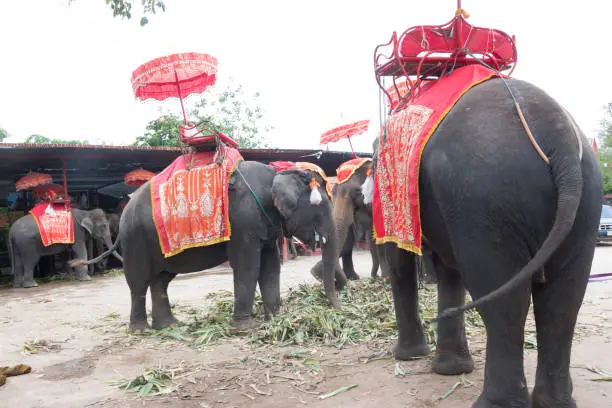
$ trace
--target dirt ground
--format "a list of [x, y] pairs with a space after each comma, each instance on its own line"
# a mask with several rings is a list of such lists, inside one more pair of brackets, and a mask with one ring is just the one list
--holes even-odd
[[[196, 350], [180, 342], [163, 340], [158, 337], [128, 335], [125, 330], [129, 314], [129, 292], [123, 276], [96, 278], [89, 282], [71, 281], [45, 284], [33, 289], [0, 289], [0, 366], [24, 363], [32, 366], [32, 373], [8, 379], [6, 385], [0, 387], [0, 401], [6, 407], [225, 407], [372, 407], [470, 407], [482, 388], [485, 338], [481, 331], [470, 333], [470, 346], [476, 362], [476, 371], [466, 376], [441, 376], [431, 373], [429, 360], [395, 363], [388, 352], [393, 340], [350, 346], [340, 350], [329, 347], [302, 349], [295, 347], [254, 347], [241, 338], [236, 338], [217, 346]], [[608, 393], [612, 395], [612, 382], [592, 381], [602, 376], [588, 369], [595, 367], [612, 373], [612, 355], [610, 348], [612, 325], [608, 318], [612, 311], [612, 281], [590, 284], [581, 313], [572, 355], [572, 374], [574, 382], [574, 395], [580, 407], [609, 407]], [[179, 277], [170, 284], [169, 296], [176, 309], [200, 305], [206, 293], [223, 289], [232, 290], [231, 270], [221, 267], [206, 272]], [[126, 378], [131, 379], [160, 364], [175, 371], [176, 390], [171, 394], [147, 398], [118, 389], [116, 382]], [[308, 272], [317, 258], [307, 257], [284, 264], [281, 277], [283, 290], [302, 282], [315, 282]], [[592, 273], [610, 272], [612, 265], [612, 247], [598, 247]], [[525, 351], [525, 363], [528, 385], [532, 388], [537, 357], [535, 349]], [[355, 253], [355, 263], [362, 277], [366, 277], [370, 267], [369, 252], [362, 251]], [[346, 386], [355, 386], [349, 390], [324, 398], [329, 393]], [[43, 341], [44, 346], [34, 349], [31, 343]], [[147, 302], [150, 311], [150, 297]]]

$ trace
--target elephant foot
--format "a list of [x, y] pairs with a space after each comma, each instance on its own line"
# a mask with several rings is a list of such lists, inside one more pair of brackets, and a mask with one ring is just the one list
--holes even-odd
[[398, 360], [405, 361], [419, 359], [429, 355], [431, 351], [429, 346], [427, 344], [411, 345], [403, 345], [398, 342], [394, 347], [392, 351], [394, 358]]
[[181, 324], [181, 322], [173, 316], [171, 314], [171, 316], [164, 318], [152, 318], [152, 325], [151, 325], [154, 330], [159, 330], [164, 329], [174, 324]]
[[310, 271], [311, 274], [317, 281], [322, 282], [321, 272], [321, 268], [317, 268], [315, 265]]
[[533, 392], [531, 396], [531, 408], [549, 408], [553, 407], [566, 408], [577, 408], [577, 405], [574, 399], [570, 395], [565, 399], [561, 401], [551, 398], [546, 394], [537, 390], [537, 387]]
[[354, 271], [347, 271], [349, 272], [345, 273], [347, 279], [355, 281], [360, 280], [360, 276]]
[[129, 334], [139, 335], [143, 335], [145, 331], [150, 329], [151, 328], [147, 321], [142, 322], [134, 322], [133, 324], [131, 321], [128, 330]]
[[88, 274], [83, 274], [85, 275], [78, 276], [77, 275], [76, 280], [81, 281], [88, 281], [92, 280], [91, 276]]
[[432, 370], [436, 373], [442, 375], [455, 375], [471, 373], [474, 369], [474, 362], [470, 354], [442, 353], [438, 352], [435, 357], [432, 363]]
[[256, 328], [257, 326], [253, 319], [249, 317], [250, 318], [236, 320], [238, 319], [234, 318], [230, 331], [232, 334], [236, 334], [247, 333]]
[[39, 286], [37, 282], [33, 279], [31, 280], [25, 280], [22, 285], [21, 287], [26, 288], [38, 287]]
[[[531, 406], [529, 402], [529, 399], [524, 397], [524, 396], [512, 398], [500, 398], [500, 402], [493, 402], [487, 398], [482, 394], [478, 399], [472, 406], [472, 408], [530, 408]], [[552, 408], [553, 406], [546, 406], [548, 408]]]
[[12, 286], [14, 289], [21, 288], [23, 284], [21, 281], [13, 281]]

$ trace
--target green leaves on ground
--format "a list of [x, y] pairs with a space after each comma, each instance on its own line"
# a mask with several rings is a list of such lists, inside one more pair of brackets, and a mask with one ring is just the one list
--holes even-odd
[[[256, 314], [260, 327], [252, 332], [248, 339], [249, 343], [256, 345], [304, 345], [320, 344], [331, 345], [341, 348], [347, 345], [365, 341], [393, 339], [397, 337], [397, 329], [390, 285], [379, 279], [364, 279], [359, 281], [351, 282], [338, 294], [343, 306], [339, 311], [329, 307], [321, 284], [303, 284], [292, 290], [284, 297], [281, 312], [267, 322], [262, 322], [263, 306], [261, 298], [257, 295], [255, 303]], [[228, 290], [210, 293], [207, 298], [209, 304], [203, 308], [190, 308], [185, 310], [189, 317], [186, 323], [158, 331], [147, 331], [153, 335], [185, 342], [195, 347], [200, 347], [230, 338], [235, 334], [232, 328], [233, 295]], [[435, 289], [425, 288], [419, 292], [421, 315], [425, 325], [427, 339], [434, 350], [436, 341], [434, 326], [427, 324], [437, 313], [437, 298]], [[477, 311], [472, 310], [466, 313], [466, 326], [469, 331], [474, 328], [484, 327]]]

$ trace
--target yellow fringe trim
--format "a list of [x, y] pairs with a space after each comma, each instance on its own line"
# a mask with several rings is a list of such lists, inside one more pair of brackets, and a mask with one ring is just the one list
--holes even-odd
[[[336, 185], [337, 184], [342, 184], [349, 180], [359, 168], [360, 168], [366, 163], [372, 162], [372, 158], [363, 158], [363, 160], [360, 164], [356, 165], [345, 166], [345, 168], [349, 168], [352, 167], [352, 169], [348, 176], [342, 181], [337, 181]], [[344, 166], [341, 165], [339, 168]]]
[[[213, 245], [220, 243], [229, 241], [231, 237], [231, 224], [229, 218], [229, 207], [226, 216], [226, 220], [228, 231], [226, 236], [221, 237], [204, 242], [195, 243], [178, 248], [167, 253], [163, 253], [162, 237], [156, 220], [154, 206], [154, 181], [156, 177], [154, 177], [150, 180], [151, 188], [152, 217], [156, 230], [160, 247], [165, 258], [168, 258], [180, 253], [188, 249]], [[245, 159], [241, 158], [236, 160], [227, 175], [227, 184], [229, 189], [229, 181], [237, 167]], [[229, 205], [229, 195], [228, 197], [228, 207]]]
[[[420, 161], [425, 147], [431, 137], [441, 122], [454, 106], [455, 106], [459, 99], [473, 87], [494, 77], [497, 76], [494, 72], [480, 80], [476, 81], [471, 84], [460, 94], [456, 98], [440, 115], [437, 121], [432, 126], [426, 135], [419, 151], [419, 164], [416, 170], [417, 200], [417, 206], [419, 221], [419, 225], [421, 225], [421, 232], [422, 230], [422, 226], [420, 218], [420, 195], [418, 185], [419, 187]], [[414, 244], [400, 242], [396, 236], [388, 236], [378, 239], [374, 224], [373, 222], [373, 235], [377, 245], [387, 243], [395, 243], [400, 248], [417, 254], [418, 255], [422, 255], [421, 246]]]
[[[41, 235], [41, 242], [45, 248], [56, 244], [74, 244], [75, 241], [74, 236], [74, 231], [72, 240], [64, 241], [59, 241], [47, 244], [43, 243], [41, 229], [38, 219], [29, 210], [29, 214], [31, 215], [35, 222]], [[71, 212], [71, 221], [74, 225], [74, 218]]]

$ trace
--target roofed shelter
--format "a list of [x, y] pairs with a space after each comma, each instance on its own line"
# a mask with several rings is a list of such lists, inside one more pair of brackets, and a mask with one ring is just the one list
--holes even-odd
[[[120, 199], [136, 189], [123, 183], [125, 174], [135, 169], [142, 168], [158, 174], [183, 152], [180, 147], [155, 147], [53, 144], [0, 143], [0, 208], [3, 214], [0, 215], [0, 266], [4, 266], [6, 255], [3, 240], [12, 221], [27, 212], [28, 204], [23, 208], [16, 207], [9, 202], [9, 193], [13, 198], [26, 196], [16, 194], [15, 181], [32, 171], [52, 175], [54, 183], [63, 185], [65, 170], [67, 188], [72, 200], [73, 205], [79, 205], [81, 196], [86, 197], [88, 205], [108, 209], [115, 208]], [[307, 161], [318, 165], [330, 176], [334, 176], [337, 168], [340, 164], [352, 158], [352, 152], [296, 149], [239, 149], [245, 160], [258, 161], [266, 164], [272, 161]], [[357, 153], [363, 157], [371, 157], [371, 153]]]

